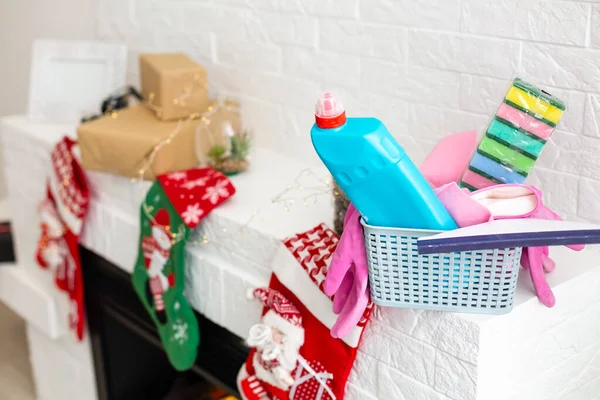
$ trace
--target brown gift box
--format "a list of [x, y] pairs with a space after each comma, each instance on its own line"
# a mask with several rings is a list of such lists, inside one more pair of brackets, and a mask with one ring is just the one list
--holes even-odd
[[[199, 165], [197, 152], [210, 147], [213, 139], [206, 134], [214, 131], [213, 127], [223, 126], [226, 121], [231, 121], [233, 127], [240, 127], [239, 112], [232, 110], [238, 106], [230, 102], [230, 107], [217, 107], [214, 103], [211, 107], [216, 111], [205, 120], [200, 119], [166, 122], [158, 120], [152, 111], [142, 104], [119, 111], [114, 119], [111, 114], [83, 124], [77, 130], [83, 165], [85, 169], [105, 172], [128, 177], [140, 178], [140, 169], [145, 168], [144, 179], [152, 180], [159, 174], [188, 169]], [[149, 157], [155, 146], [169, 138], [177, 128], [181, 122], [181, 129], [169, 143], [165, 143], [156, 153], [152, 162], [148, 164]], [[203, 125], [212, 129], [203, 129]]]
[[206, 70], [183, 53], [163, 53], [159, 54], [141, 54], [139, 58], [142, 94], [145, 100], [150, 103], [160, 119], [167, 121], [185, 118], [196, 112], [203, 112], [209, 104]]

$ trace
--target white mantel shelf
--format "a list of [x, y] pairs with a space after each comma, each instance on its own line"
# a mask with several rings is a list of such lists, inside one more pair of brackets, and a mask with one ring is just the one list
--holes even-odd
[[[348, 388], [347, 399], [384, 400], [554, 399], [585, 400], [597, 398], [600, 391], [600, 251], [594, 247], [577, 254], [561, 247], [551, 251], [558, 268], [548, 278], [557, 299], [557, 305], [550, 310], [542, 306], [534, 295], [527, 272], [522, 271], [514, 311], [502, 316], [474, 315], [386, 308], [376, 310], [372, 321], [365, 333]], [[270, 201], [308, 166], [264, 149], [256, 149], [249, 172], [231, 178], [238, 194], [207, 217], [201, 226], [208, 236], [209, 245], [189, 246], [186, 294], [193, 307], [216, 323], [243, 337], [260, 316], [260, 307], [245, 298], [246, 289], [267, 284], [270, 274], [269, 266], [278, 241], [289, 235], [306, 230], [321, 222], [332, 223], [332, 201], [324, 194], [306, 208], [300, 200], [288, 211]], [[19, 283], [32, 281], [30, 290], [38, 292], [36, 299], [57, 313], [43, 318], [26, 308], [18, 310], [29, 322], [28, 333], [36, 383], [45, 400], [72, 398], [84, 400], [95, 398], [93, 371], [88, 341], [78, 344], [63, 330], [66, 308], [62, 296], [53, 287], [52, 278], [35, 265], [33, 256], [39, 232], [36, 207], [43, 195], [51, 147], [64, 133], [74, 137], [75, 127], [32, 123], [23, 117], [10, 117], [2, 120], [1, 128], [19, 271], [27, 277]], [[127, 271], [132, 272], [137, 250], [139, 205], [149, 182], [132, 184], [129, 179], [96, 172], [88, 172], [93, 197], [80, 243]], [[313, 167], [313, 171], [324, 178], [328, 175], [323, 168]], [[259, 214], [240, 232], [256, 209]]]

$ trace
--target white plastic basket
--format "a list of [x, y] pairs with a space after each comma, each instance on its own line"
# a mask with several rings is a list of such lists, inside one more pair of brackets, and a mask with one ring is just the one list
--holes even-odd
[[370, 226], [363, 222], [366, 249], [369, 268], [369, 280], [371, 296], [374, 303], [383, 306], [462, 312], [493, 314], [501, 314], [509, 312], [513, 307], [522, 251], [522, 247], [490, 250], [421, 255], [417, 251], [417, 238], [435, 234], [440, 232], [427, 230], [413, 230]]

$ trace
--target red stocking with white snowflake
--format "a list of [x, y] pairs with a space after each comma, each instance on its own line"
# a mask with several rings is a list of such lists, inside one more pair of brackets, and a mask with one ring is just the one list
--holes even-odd
[[268, 288], [253, 290], [252, 296], [261, 302], [265, 307], [260, 323], [251, 328], [247, 344], [253, 348], [246, 362], [242, 367], [238, 376], [238, 388], [244, 400], [343, 400], [347, 380], [356, 356], [358, 345], [372, 308], [368, 307], [363, 319], [345, 339], [334, 339], [329, 332], [337, 317], [332, 310], [332, 300], [322, 292], [322, 284], [338, 240], [334, 233], [323, 224], [309, 231], [286, 239], [278, 250], [273, 263], [273, 274]]
[[60, 289], [68, 293], [70, 302], [69, 321], [70, 329], [76, 333], [78, 339], [82, 340], [85, 323], [84, 314], [83, 285], [79, 252], [78, 242], [89, 203], [89, 191], [87, 181], [83, 170], [73, 151], [75, 144], [73, 140], [65, 137], [56, 145], [51, 154], [51, 166], [48, 180], [46, 197], [39, 207], [41, 222], [41, 235], [36, 252], [36, 260], [40, 266], [54, 271], [56, 284]]

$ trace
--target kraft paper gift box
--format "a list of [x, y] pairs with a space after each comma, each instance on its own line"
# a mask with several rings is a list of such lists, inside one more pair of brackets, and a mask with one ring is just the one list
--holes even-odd
[[[110, 114], [80, 125], [77, 130], [84, 169], [111, 173], [117, 175], [135, 178], [140, 178], [140, 170], [144, 168], [143, 179], [153, 180], [158, 174], [188, 169], [202, 164], [197, 154], [203, 154], [215, 139], [211, 137], [211, 133], [228, 122], [237, 127], [241, 126], [237, 105], [232, 103], [222, 107], [213, 102], [212, 108], [216, 111], [205, 119], [189, 119], [167, 122], [158, 120], [152, 111], [142, 104], [119, 111], [114, 119]], [[160, 143], [165, 142], [179, 126], [179, 130], [168, 143], [164, 144], [150, 161], [152, 150]]]
[[210, 103], [208, 95], [206, 70], [183, 53], [161, 53], [157, 54], [141, 54], [139, 60], [142, 94], [145, 100], [151, 104], [158, 118], [165, 121], [175, 120], [185, 118], [196, 112], [204, 112]]

